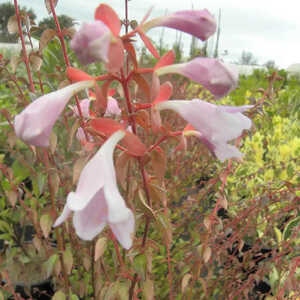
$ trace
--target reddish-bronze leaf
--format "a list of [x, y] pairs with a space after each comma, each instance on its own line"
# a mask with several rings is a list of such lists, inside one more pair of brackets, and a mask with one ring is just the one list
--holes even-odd
[[14, 15], [9, 17], [7, 25], [7, 29], [10, 34], [14, 34], [18, 32], [18, 26], [17, 19], [16, 15]]
[[120, 32], [121, 27], [121, 23], [117, 14], [116, 13], [109, 5], [105, 4], [101, 4], [96, 8], [94, 18], [95, 16], [95, 20], [99, 20], [103, 22], [111, 31], [115, 36], [118, 36]]
[[138, 74], [139, 73], [134, 73], [132, 77], [132, 78], [137, 84], [139, 88], [140, 89], [141, 89], [146, 97], [147, 100], [150, 100], [151, 94], [149, 85], [142, 75]]
[[157, 147], [151, 153], [151, 159], [152, 167], [157, 179], [160, 181], [163, 181], [166, 169], [166, 158], [164, 153], [161, 148]]
[[43, 61], [42, 59], [38, 54], [34, 53], [30, 53], [29, 58], [30, 64], [32, 68], [33, 71], [39, 71], [42, 65]]
[[151, 53], [154, 57], [158, 59], [160, 58], [159, 54], [149, 38], [144, 34], [142, 30], [138, 29], [137, 30], [137, 31], [139, 34], [146, 47]]
[[154, 70], [158, 69], [159, 68], [173, 64], [175, 59], [175, 52], [172, 50], [170, 50], [160, 58], [158, 62], [156, 64], [154, 68]]
[[106, 94], [103, 94], [102, 88], [99, 87], [98, 84], [95, 84], [96, 101], [94, 103], [96, 112], [97, 111], [102, 111], [104, 113], [106, 111], [107, 103], [107, 98]]
[[80, 81], [91, 80], [95, 79], [94, 78], [88, 74], [83, 71], [79, 69], [77, 69], [73, 67], [67, 67], [66, 74], [68, 79], [73, 83]]
[[136, 56], [136, 52], [134, 47], [130, 42], [124, 41], [124, 47], [127, 52], [129, 55], [129, 57], [133, 64], [135, 70], [136, 69], [138, 68], [138, 64]]
[[137, 112], [136, 116], [136, 120], [137, 124], [138, 124], [147, 131], [149, 130], [150, 119], [149, 114], [148, 112], [144, 110], [141, 110]]
[[154, 72], [152, 73], [152, 77], [151, 94], [151, 101], [153, 101], [158, 97], [160, 90], [160, 81], [158, 75]]
[[53, 29], [47, 28], [49, 29], [45, 29], [42, 34], [39, 43], [39, 50], [42, 51], [47, 45], [56, 35], [57, 34], [55, 30]]
[[126, 134], [124, 138], [121, 140], [121, 144], [126, 148], [131, 155], [136, 156], [142, 156], [144, 155], [146, 151], [146, 147], [140, 140], [136, 135], [126, 130], [125, 131], [124, 125], [123, 125], [112, 119], [104, 118], [98, 118], [90, 121], [90, 125], [93, 129], [101, 134], [106, 136], [107, 138], [115, 132], [115, 131], [120, 130], [124, 130]]
[[108, 54], [108, 60], [109, 62], [105, 65], [108, 72], [114, 73], [119, 71], [123, 65], [124, 61], [124, 48], [123, 43], [121, 39], [117, 37], [114, 37], [110, 44], [110, 46]]
[[117, 158], [116, 161], [115, 165], [116, 173], [118, 179], [118, 183], [120, 183], [123, 189], [126, 189], [126, 185], [127, 181], [126, 180], [128, 172], [128, 165], [131, 158], [131, 156], [125, 152], [121, 152]]
[[48, 12], [50, 15], [52, 11], [51, 12], [51, 8], [50, 1], [52, 1], [54, 9], [56, 7], [58, 0], [45, 0], [45, 4]]
[[104, 237], [98, 239], [95, 246], [94, 261], [97, 261], [104, 253], [106, 249], [107, 245], [107, 239]]
[[168, 100], [171, 96], [173, 91], [173, 87], [171, 83], [169, 82], [170, 81], [166, 82], [160, 86], [159, 94], [158, 95], [153, 102], [153, 104], [156, 104], [163, 101]]

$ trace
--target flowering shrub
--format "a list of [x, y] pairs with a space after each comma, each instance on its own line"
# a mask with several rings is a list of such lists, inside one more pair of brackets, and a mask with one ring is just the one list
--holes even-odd
[[[243, 150], [238, 149], [246, 130], [250, 130], [252, 123], [246, 112], [255, 115], [263, 104], [261, 100], [239, 106], [232, 106], [225, 102], [231, 97], [216, 102], [237, 87], [237, 72], [216, 59], [196, 58], [187, 63], [173, 64], [175, 56], [172, 50], [161, 57], [146, 34], [153, 27], [164, 26], [185, 32], [204, 41], [216, 31], [215, 19], [207, 10], [195, 11], [182, 11], [151, 20], [148, 15], [130, 32], [128, 19], [122, 22], [110, 6], [102, 3], [96, 8], [93, 21], [84, 25], [73, 35], [69, 50], [63, 36], [72, 34], [70, 30], [60, 28], [56, 18], [54, 1], [48, 0], [47, 5], [57, 24], [57, 31], [46, 29], [40, 38], [40, 51], [27, 54], [23, 48], [22, 58], [25, 64], [27, 77], [22, 80], [10, 70], [6, 61], [1, 59], [1, 69], [8, 74], [18, 101], [10, 108], [1, 110], [7, 130], [7, 148], [1, 160], [1, 171], [4, 176], [1, 185], [5, 198], [1, 198], [0, 228], [2, 239], [6, 240], [1, 269], [5, 297], [11, 294], [19, 300], [13, 286], [31, 287], [50, 278], [54, 286], [54, 299], [165, 299], [228, 297], [232, 299], [238, 296], [241, 288], [244, 297], [251, 297], [260, 278], [268, 272], [254, 271], [256, 278], [247, 276], [239, 278], [242, 284], [235, 286], [228, 268], [237, 250], [243, 250], [244, 236], [239, 230], [236, 205], [243, 198], [250, 202], [256, 197], [258, 179], [268, 182], [278, 175], [273, 169], [260, 171], [266, 162], [269, 166], [287, 163], [291, 170], [278, 176], [283, 180], [289, 179], [289, 189], [283, 191], [275, 184], [278, 193], [293, 192], [297, 182], [295, 161], [299, 151], [298, 139], [287, 139], [287, 147], [279, 145], [283, 131], [267, 138], [267, 143], [275, 142], [265, 157], [263, 151], [264, 140], [258, 131], [250, 138], [245, 139]], [[161, 82], [162, 75], [174, 73], [187, 77], [208, 90], [210, 102], [193, 97], [179, 99], [174, 95], [172, 82]], [[140, 68], [134, 46], [134, 40], [140, 37], [157, 62], [152, 68]], [[256, 207], [257, 220], [250, 218], [252, 210], [245, 205], [244, 213], [249, 213], [249, 222], [261, 222], [257, 226], [258, 238], [265, 236], [267, 219], [262, 208]], [[47, 44], [57, 37], [60, 42], [62, 55], [54, 63], [56, 70], [48, 63]], [[298, 220], [293, 206], [289, 226], [282, 235], [275, 229], [281, 241], [291, 239]], [[196, 188], [186, 193], [180, 181], [189, 173], [200, 177]], [[35, 232], [30, 244], [24, 245], [24, 232], [18, 233], [16, 227], [17, 222], [24, 227], [29, 224]], [[278, 265], [273, 265], [272, 293], [285, 293], [285, 281], [282, 288], [276, 288], [276, 282], [281, 282]], [[293, 128], [287, 119], [273, 116], [274, 124], [283, 123]], [[244, 176], [249, 183], [250, 190], [246, 190], [236, 178]], [[295, 293], [292, 271], [288, 293]], [[16, 22], [22, 22], [16, 0]], [[290, 257], [289, 266], [293, 270], [297, 261]], [[232, 268], [239, 277], [242, 266]], [[273, 161], [276, 150], [283, 157]], [[90, 64], [101, 65], [90, 72]], [[280, 206], [271, 211], [278, 213]], [[126, 33], [120, 34], [123, 25]], [[150, 83], [144, 78], [150, 75]], [[217, 285], [215, 278], [222, 279]], [[18, 31], [23, 41], [23, 32]], [[260, 175], [253, 179], [254, 172]], [[253, 242], [252, 249], [258, 252]], [[81, 64], [89, 66], [79, 68]]]

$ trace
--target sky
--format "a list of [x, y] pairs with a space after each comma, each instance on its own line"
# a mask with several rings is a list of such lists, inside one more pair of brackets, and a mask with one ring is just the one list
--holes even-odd
[[[226, 61], [233, 62], [238, 61], [241, 56], [242, 51], [252, 52], [259, 64], [263, 64], [269, 60], [274, 60], [276, 65], [281, 68], [285, 68], [294, 63], [300, 63], [300, 19], [299, 15], [300, 7], [300, 2], [296, 0], [253, 0], [249, 1], [233, 0], [129, 0], [129, 20], [133, 19], [141, 21], [147, 10], [153, 6], [151, 17], [156, 17], [180, 10], [193, 9], [202, 9], [206, 8], [217, 17], [221, 9], [221, 31], [219, 45], [219, 49], [220, 57]], [[93, 20], [94, 9], [101, 3], [105, 3], [113, 7], [122, 19], [124, 18], [124, 6], [125, 0], [108, 0], [104, 1], [96, 0], [59, 0], [56, 9], [57, 14], [66, 14], [73, 18], [79, 22], [88, 22]], [[25, 6], [34, 10], [39, 21], [48, 15], [43, 0], [18, 0], [19, 6]], [[163, 38], [165, 44], [171, 46], [175, 40], [180, 38], [176, 30], [165, 28]], [[184, 52], [188, 53], [191, 40], [190, 35], [183, 33], [181, 39], [184, 45]], [[149, 36], [158, 42], [160, 36], [162, 32], [162, 28], [157, 28], [149, 31]], [[202, 43], [200, 40], [198, 44], [200, 47]], [[0, 0], [0, 2], [6, 2], [6, 0]], [[213, 40], [209, 43], [213, 45]], [[223, 55], [226, 51], [228, 55]]]

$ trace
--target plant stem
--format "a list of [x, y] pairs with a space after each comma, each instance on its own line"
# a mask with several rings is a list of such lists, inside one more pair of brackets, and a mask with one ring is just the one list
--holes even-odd
[[53, 0], [50, 0], [50, 7], [54, 20], [57, 30], [58, 37], [60, 41], [62, 48], [64, 59], [67, 66], [70, 66], [70, 63], [68, 58], [65, 44], [64, 40], [64, 36], [61, 30], [61, 28], [58, 19], [56, 15], [55, 9], [53, 4]]
[[24, 38], [22, 30], [22, 28], [19, 10], [17, 0], [14, 0], [14, 3], [16, 15], [18, 26], [19, 35], [21, 39], [23, 55], [29, 81], [30, 87], [31, 92], [35, 93], [35, 88], [33, 82], [32, 76], [29, 64], [29, 60], [27, 54]]
[[[49, 0], [50, 4], [51, 11], [53, 16], [57, 31], [58, 37], [60, 41], [66, 66], [69, 67], [71, 66], [70, 63], [67, 53], [66, 47], [64, 39], [64, 34], [62, 33], [60, 25], [56, 14], [54, 5], [53, 4], [53, 0]], [[89, 141], [89, 136], [86, 131], [85, 128], [85, 124], [83, 120], [82, 110], [81, 109], [78, 96], [77, 95], [73, 96], [75, 97], [76, 104], [79, 115], [80, 126], [83, 130], [85, 135], [86, 140]]]

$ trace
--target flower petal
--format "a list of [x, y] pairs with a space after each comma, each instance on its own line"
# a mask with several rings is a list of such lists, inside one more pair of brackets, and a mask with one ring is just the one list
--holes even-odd
[[132, 243], [134, 232], [135, 222], [133, 213], [129, 210], [129, 213], [127, 219], [117, 223], [109, 223], [110, 226], [112, 231], [122, 246], [126, 249], [130, 249], [132, 245]]
[[179, 30], [192, 35], [204, 41], [213, 34], [215, 33], [216, 29], [216, 23], [215, 19], [211, 13], [206, 9], [202, 10], [189, 10], [179, 11], [169, 15], [161, 17], [151, 20], [143, 25], [142, 28], [145, 31], [158, 26], [163, 26]]
[[107, 209], [106, 203], [105, 201], [103, 189], [100, 189], [94, 196], [90, 201], [87, 206], [83, 209], [75, 212], [73, 218], [73, 222], [76, 233], [81, 239], [86, 240], [91, 240], [98, 234], [102, 231], [106, 224], [107, 218], [106, 219]]
[[240, 158], [242, 155], [237, 148], [231, 145], [227, 144], [227, 142], [239, 137], [244, 129], [250, 129], [251, 125], [251, 120], [239, 112], [249, 108], [249, 106], [244, 106], [237, 108], [231, 108], [227, 106], [219, 106], [197, 99], [191, 101], [177, 100], [162, 102], [156, 105], [157, 109], [161, 110], [164, 109], [172, 109], [178, 113], [188, 122], [194, 127], [196, 131], [191, 130], [183, 133], [186, 134], [193, 133], [223, 162], [225, 159], [235, 157]]
[[119, 108], [118, 101], [114, 98], [110, 96], [109, 95], [108, 99], [106, 111], [104, 116], [110, 116], [114, 115], [118, 116], [121, 115], [121, 109]]
[[177, 73], [187, 77], [198, 83], [202, 85], [218, 98], [220, 98], [224, 96], [237, 86], [238, 78], [238, 74], [237, 70], [232, 67], [227, 65], [216, 59], [210, 58], [204, 58], [198, 57], [186, 63], [172, 65], [160, 68], [155, 71], [159, 76], [169, 73]]
[[109, 29], [103, 22], [99, 21], [95, 21], [88, 23], [84, 23], [81, 27], [76, 33], [71, 41], [70, 47], [76, 54], [80, 62], [85, 65], [98, 61], [102, 60], [106, 62], [108, 61], [108, 53], [111, 37], [111, 33]]
[[[89, 118], [90, 116], [90, 106], [91, 100], [87, 98], [80, 101], [80, 105], [82, 116], [85, 118]], [[79, 117], [79, 112], [77, 106], [72, 106], [71, 108], [73, 111], [75, 115]]]
[[113, 163], [112, 158], [113, 152], [116, 145], [125, 135], [123, 131], [117, 131], [106, 141], [90, 161], [86, 165], [81, 172], [77, 187], [76, 192], [70, 192], [67, 198], [67, 202], [70, 209], [75, 211], [79, 211], [84, 209], [98, 192], [103, 187], [106, 182], [111, 180], [115, 183], [115, 176]]
[[56, 220], [53, 225], [53, 227], [56, 227], [60, 225], [67, 220], [67, 219], [71, 213], [73, 211], [68, 207], [67, 203], [64, 207], [63, 212], [61, 214]]
[[36, 146], [47, 147], [49, 144], [49, 138], [54, 124], [64, 109], [67, 103], [74, 94], [83, 89], [93, 86], [94, 82], [92, 81], [82, 81], [77, 83], [73, 84], [54, 92], [44, 95], [33, 102], [28, 106], [19, 114], [15, 118], [14, 124], [16, 135], [24, 141]]

